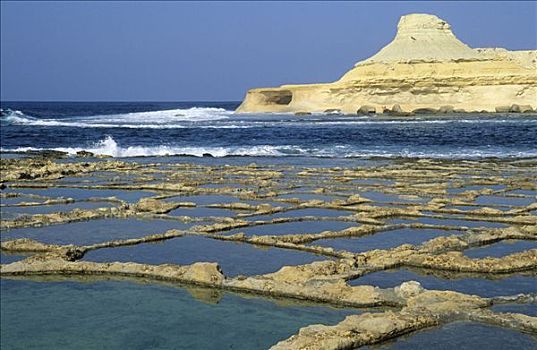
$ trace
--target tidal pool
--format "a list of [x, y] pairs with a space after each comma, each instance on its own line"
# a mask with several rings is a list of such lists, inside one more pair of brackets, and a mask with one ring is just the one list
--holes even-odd
[[410, 199], [399, 194], [379, 192], [375, 191], [359, 191], [360, 196], [371, 200], [374, 202], [391, 202], [414, 203], [424, 203], [428, 202], [431, 198], [423, 197]]
[[[294, 305], [286, 306], [266, 300], [253, 298], [246, 299], [234, 294], [220, 294], [216, 291], [176, 288], [170, 286], [137, 284], [124, 281], [103, 281], [84, 283], [63, 281], [43, 283], [30, 281], [1, 279], [0, 283], [1, 289], [1, 330], [0, 345], [3, 350], [14, 349], [231, 349], [265, 349], [297, 332], [302, 327], [314, 323], [337, 324], [348, 314], [358, 314], [360, 310]], [[192, 295], [207, 298], [201, 301], [194, 299]]]
[[237, 212], [227, 209], [214, 208], [200, 207], [195, 207], [189, 208], [183, 207], [172, 210], [167, 215], [176, 216], [202, 217], [216, 216], [219, 217], [233, 217], [237, 215]]
[[535, 198], [530, 198], [510, 197], [494, 195], [486, 195], [482, 196], [478, 196], [474, 203], [485, 206], [490, 205], [503, 205], [522, 206], [526, 206], [534, 202], [535, 202]]
[[522, 293], [537, 293], [537, 276], [533, 275], [484, 275], [480, 276], [467, 274], [468, 275], [444, 273], [445, 278], [436, 277], [430, 274], [425, 274], [429, 271], [419, 269], [419, 273], [406, 269], [399, 269], [380, 271], [368, 274], [349, 282], [350, 285], [372, 285], [384, 288], [391, 288], [397, 286], [406, 281], [414, 280], [420, 283], [425, 289], [440, 290], [452, 290], [472, 295], [472, 294], [484, 297], [488, 297], [512, 295]]
[[[468, 205], [449, 205], [444, 208], [446, 209], [455, 209], [464, 211], [468, 211], [477, 210], [481, 208], [480, 206]], [[494, 206], [494, 210], [495, 209], [503, 211], [508, 211], [512, 209], [511, 207], [507, 206]]]
[[519, 313], [524, 314], [530, 316], [537, 317], [537, 303], [529, 303], [527, 304], [505, 304], [493, 305], [491, 308], [492, 311], [503, 313]]
[[342, 199], [342, 197], [326, 195], [313, 193], [286, 193], [288, 194], [283, 194], [276, 197], [278, 199], [298, 199], [301, 201], [319, 200], [327, 202], [330, 202], [337, 199]]
[[447, 189], [447, 193], [450, 194], [455, 194], [464, 192], [469, 191], [480, 191], [486, 189], [490, 189], [494, 191], [498, 191], [502, 190], [506, 188], [506, 185], [471, 185], [467, 186], [454, 188], [452, 187]]
[[37, 198], [33, 198], [22, 195], [21, 196], [4, 198], [4, 197], [0, 198], [0, 203], [3, 205], [14, 205], [18, 204], [22, 202], [43, 203], [46, 199]]
[[143, 237], [150, 234], [161, 233], [171, 229], [176, 229], [180, 230], [189, 228], [198, 223], [184, 223], [172, 220], [147, 220], [130, 218], [124, 219], [109, 218], [105, 219], [100, 219], [39, 227], [20, 228], [2, 231], [2, 241], [20, 238], [30, 238], [44, 243], [55, 244], [65, 244], [86, 245], [113, 240]]
[[500, 242], [489, 245], [482, 246], [465, 250], [464, 253], [467, 256], [471, 258], [500, 257], [501, 257], [530, 249], [537, 249], [537, 241], [525, 240], [505, 240]]
[[0, 264], [10, 264], [10, 263], [22, 260], [28, 257], [30, 255], [25, 255], [21, 253], [10, 254], [10, 253], [1, 250], [0, 255]]
[[237, 197], [226, 195], [193, 195], [191, 196], [175, 196], [164, 199], [164, 201], [169, 202], [192, 202], [202, 206], [212, 204], [224, 204], [242, 202], [249, 202], [247, 201], [243, 201]]
[[301, 221], [280, 223], [260, 225], [240, 228], [221, 232], [224, 234], [233, 234], [241, 232], [245, 233], [247, 235], [279, 235], [294, 234], [317, 233], [330, 230], [331, 231], [339, 231], [354, 226], [361, 225], [355, 222], [350, 222], [330, 220], [323, 221], [319, 220], [315, 220], [313, 221]]
[[155, 196], [156, 193], [145, 191], [126, 190], [106, 189], [92, 189], [78, 188], [56, 187], [51, 187], [47, 188], [17, 188], [11, 189], [11, 192], [35, 194], [52, 198], [57, 198], [61, 197], [68, 198], [72, 198], [77, 200], [95, 197], [111, 197], [113, 196], [121, 200], [129, 202], [136, 202], [145, 197]]
[[75, 202], [77, 203], [59, 204], [49, 205], [27, 206], [20, 206], [0, 207], [0, 214], [3, 220], [9, 219], [13, 219], [19, 216], [26, 215], [45, 214], [59, 212], [67, 212], [72, 210], [76, 208], [83, 209], [108, 208], [114, 206], [113, 203], [107, 202]]
[[445, 217], [441, 218], [417, 217], [418, 218], [398, 219], [392, 219], [387, 221], [391, 224], [412, 223], [417, 223], [444, 226], [442, 225], [450, 226], [454, 226], [474, 228], [478, 227], [495, 228], [501, 228], [509, 226], [504, 223], [486, 221], [468, 220], [461, 218]]
[[330, 258], [306, 252], [262, 246], [257, 246], [249, 244], [218, 240], [199, 236], [185, 236], [159, 242], [112, 248], [94, 250], [86, 253], [84, 260], [99, 262], [112, 262], [116, 261], [144, 263], [157, 265], [167, 263], [182, 265], [188, 265], [197, 262], [218, 262], [224, 272], [227, 276], [264, 274], [274, 272], [286, 265], [301, 265]]
[[504, 350], [511, 349], [515, 350], [535, 349], [537, 346], [537, 338], [509, 329], [489, 325], [467, 322], [456, 322], [447, 324], [439, 328], [438, 327], [413, 333], [379, 345], [361, 348], [364, 349], [451, 349], [468, 350], [481, 349]]
[[271, 220], [275, 218], [300, 217], [310, 216], [319, 217], [331, 217], [348, 216], [356, 213], [353, 211], [341, 210], [318, 208], [302, 208], [300, 209], [295, 209], [276, 213], [268, 215], [260, 215], [252, 216], [248, 217], [248, 220]]
[[407, 228], [380, 232], [371, 235], [356, 237], [350, 237], [315, 240], [308, 245], [314, 245], [327, 247], [331, 247], [338, 250], [344, 250], [357, 253], [375, 249], [390, 249], [405, 244], [410, 244], [417, 245], [434, 238], [441, 236], [447, 236], [459, 233], [459, 231], [451, 231], [424, 229], [416, 229]]

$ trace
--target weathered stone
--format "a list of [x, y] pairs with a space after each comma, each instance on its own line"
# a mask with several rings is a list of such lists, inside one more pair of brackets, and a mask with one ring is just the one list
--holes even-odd
[[374, 106], [368, 105], [363, 105], [357, 110], [357, 114], [374, 114], [376, 113], [376, 109]]
[[439, 108], [438, 113], [453, 113], [454, 111], [454, 107], [450, 105], [444, 105]]
[[419, 109], [414, 109], [412, 112], [415, 114], [434, 114], [438, 113], [438, 110], [433, 108], [417, 108]]
[[334, 108], [331, 108], [324, 110], [324, 113], [329, 114], [341, 114], [341, 110], [339, 109]]
[[496, 108], [495, 106], [495, 111], [498, 113], [509, 113], [511, 108], [511, 106], [497, 106]]
[[509, 112], [514, 113], [519, 113], [521, 112], [520, 107], [518, 104], [514, 104], [510, 106]]
[[534, 111], [534, 109], [529, 105], [520, 105], [519, 107], [520, 113], [529, 113]]

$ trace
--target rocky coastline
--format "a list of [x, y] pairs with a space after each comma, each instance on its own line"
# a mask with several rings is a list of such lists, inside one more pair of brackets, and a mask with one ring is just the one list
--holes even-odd
[[411, 14], [400, 18], [395, 39], [373, 56], [358, 63], [338, 80], [331, 83], [296, 85], [285, 85], [273, 88], [257, 88], [249, 90], [236, 112], [243, 113], [282, 112], [303, 115], [311, 113], [338, 113], [352, 115], [372, 115], [407, 116], [423, 114], [494, 113], [531, 113], [537, 109], [537, 50], [509, 51], [505, 49], [489, 48], [472, 49], [456, 38], [447, 22], [433, 15], [423, 14]]

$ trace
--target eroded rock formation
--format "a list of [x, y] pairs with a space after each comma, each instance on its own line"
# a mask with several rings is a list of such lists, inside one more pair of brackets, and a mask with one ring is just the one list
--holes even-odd
[[358, 63], [338, 80], [332, 83], [300, 85], [285, 85], [274, 88], [258, 88], [249, 90], [237, 112], [293, 112], [303, 114], [310, 112], [339, 112], [351, 114], [362, 114], [381, 113], [404, 116], [415, 113], [510, 112], [522, 113], [537, 110], [537, 51], [512, 51], [494, 48], [470, 48], [455, 37], [448, 23], [433, 15], [423, 14], [411, 14], [400, 18], [395, 39], [373, 56]]

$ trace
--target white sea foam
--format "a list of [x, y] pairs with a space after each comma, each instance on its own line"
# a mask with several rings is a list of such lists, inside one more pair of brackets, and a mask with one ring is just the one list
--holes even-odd
[[266, 145], [238, 147], [199, 147], [163, 145], [153, 146], [135, 146], [121, 147], [112, 137], [108, 136], [105, 139], [87, 147], [63, 147], [44, 149], [46, 148], [22, 147], [11, 149], [2, 149], [3, 152], [22, 152], [50, 150], [64, 152], [73, 155], [80, 151], [86, 151], [101, 155], [106, 155], [116, 157], [162, 156], [175, 155], [184, 155], [201, 157], [205, 155], [210, 155], [214, 157], [237, 156], [280, 156], [285, 155], [277, 150], [280, 147]]
[[69, 147], [47, 148], [22, 147], [10, 149], [2, 149], [2, 152], [21, 152], [50, 150], [64, 152], [73, 155], [80, 151], [88, 151], [96, 154], [117, 157], [169, 156], [175, 155], [200, 157], [209, 155], [215, 157], [239, 156], [270, 157], [302, 156], [332, 158], [426, 158], [449, 159], [473, 159], [497, 157], [504, 158], [516, 158], [537, 157], [537, 150], [519, 151], [500, 149], [472, 149], [441, 151], [410, 151], [405, 149], [396, 151], [383, 149], [360, 149], [347, 145], [341, 145], [321, 147], [309, 147], [293, 145], [252, 145], [221, 147], [217, 146], [202, 147], [173, 145], [139, 146], [120, 146], [112, 137], [108, 136], [106, 138], [86, 147]]
[[203, 122], [208, 122], [218, 120], [226, 119], [234, 112], [219, 108], [207, 108], [195, 107], [193, 108], [131, 113], [89, 116], [80, 117], [76, 116], [57, 118], [38, 118], [27, 115], [19, 111], [2, 111], [3, 119], [8, 122], [17, 125], [60, 127], [103, 128], [143, 128], [154, 129], [177, 128], [184, 128], [188, 123]]
[[[280, 115], [280, 120], [273, 114], [266, 115], [252, 114], [246, 117], [236, 115], [231, 111], [220, 108], [209, 108], [195, 107], [194, 108], [118, 114], [87, 116], [82, 117], [78, 116], [51, 118], [38, 118], [27, 115], [19, 111], [2, 110], [2, 119], [10, 124], [20, 125], [54, 127], [109, 128], [160, 129], [200, 128], [221, 129], [230, 129], [264, 127], [281, 127], [286, 128], [295, 127], [343, 126], [380, 125], [418, 125], [462, 123], [474, 124], [487, 123], [500, 124], [513, 122], [512, 118], [504, 117], [454, 118], [441, 117], [435, 118], [413, 118], [379, 119], [374, 117], [362, 116], [345, 117], [329, 115], [317, 115], [304, 118]], [[517, 125], [526, 124], [537, 124], [537, 118], [520, 119], [516, 121]]]

